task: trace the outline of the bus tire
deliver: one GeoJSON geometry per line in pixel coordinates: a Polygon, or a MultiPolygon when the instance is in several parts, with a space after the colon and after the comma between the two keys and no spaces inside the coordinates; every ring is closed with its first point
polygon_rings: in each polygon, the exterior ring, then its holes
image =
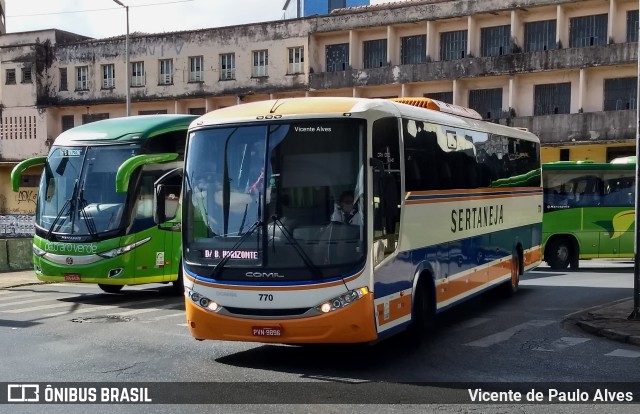
{"type": "Polygon", "coordinates": [[[572,246],[568,239],[564,237],[559,237],[552,240],[547,247],[545,254],[546,261],[553,270],[563,270],[567,268],[573,259],[574,254],[577,257],[573,251],[572,246]]]}
{"type": "Polygon", "coordinates": [[[182,268],[182,264],[180,263],[178,272],[178,276],[177,280],[173,281],[172,284],[172,293],[179,296],[184,294],[184,284],[182,268]]]}
{"type": "Polygon", "coordinates": [[[116,285],[102,284],[98,284],[99,288],[105,292],[107,293],[111,293],[113,294],[118,293],[122,290],[124,286],[122,285],[116,285]]]}
{"type": "Polygon", "coordinates": [[[513,295],[518,291],[519,287],[520,268],[521,268],[520,261],[520,256],[518,252],[514,252],[512,256],[511,265],[511,271],[510,269],[511,276],[509,280],[504,284],[504,290],[505,296],[509,297],[513,295]]]}
{"type": "Polygon", "coordinates": [[[418,282],[414,294],[412,310],[412,320],[407,330],[408,335],[412,344],[419,345],[422,341],[426,334],[432,331],[434,327],[435,314],[433,309],[432,298],[430,294],[429,283],[425,282],[425,278],[432,277],[428,274],[424,274],[418,282]]]}

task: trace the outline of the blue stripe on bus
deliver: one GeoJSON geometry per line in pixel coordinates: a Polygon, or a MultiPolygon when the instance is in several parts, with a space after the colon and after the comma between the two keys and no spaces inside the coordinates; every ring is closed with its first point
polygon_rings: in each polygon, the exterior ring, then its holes
{"type": "Polygon", "coordinates": [[[533,224],[448,242],[426,247],[400,252],[391,263],[375,270],[374,298],[384,297],[412,287],[414,274],[425,269],[432,272],[436,280],[446,277],[451,277],[479,266],[503,258],[510,257],[516,241],[521,242],[524,251],[541,243],[541,224],[533,224]],[[528,235],[523,239],[516,236],[524,233],[528,235]]]}

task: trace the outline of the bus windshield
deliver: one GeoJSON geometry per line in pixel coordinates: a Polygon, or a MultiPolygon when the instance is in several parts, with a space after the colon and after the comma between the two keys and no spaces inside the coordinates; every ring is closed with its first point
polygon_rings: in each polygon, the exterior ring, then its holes
{"type": "Polygon", "coordinates": [[[351,270],[364,261],[364,208],[363,197],[364,121],[352,119],[338,120],[322,120],[315,119],[286,123],[262,123],[258,125],[227,126],[198,130],[191,134],[185,164],[185,198],[183,202],[183,218],[194,225],[184,229],[184,264],[212,268],[208,273],[215,278],[234,280],[271,275],[281,281],[336,277],[351,270]]]}
{"type": "Polygon", "coordinates": [[[57,234],[96,237],[100,234],[120,229],[127,194],[118,194],[115,190],[115,177],[117,169],[125,160],[139,153],[140,149],[138,145],[110,145],[108,146],[78,147],[54,147],[50,153],[44,170],[39,192],[36,215],[36,225],[48,232],[57,234]]]}

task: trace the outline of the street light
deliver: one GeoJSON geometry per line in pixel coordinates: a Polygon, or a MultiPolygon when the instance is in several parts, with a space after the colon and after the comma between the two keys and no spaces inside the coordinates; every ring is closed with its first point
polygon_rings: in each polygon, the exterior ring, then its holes
{"type": "Polygon", "coordinates": [[[130,116],[131,114],[130,78],[129,73],[130,68],[129,57],[129,7],[125,5],[119,0],[112,0],[117,4],[125,8],[126,12],[126,26],[125,49],[125,66],[126,88],[126,116],[130,116]]]}

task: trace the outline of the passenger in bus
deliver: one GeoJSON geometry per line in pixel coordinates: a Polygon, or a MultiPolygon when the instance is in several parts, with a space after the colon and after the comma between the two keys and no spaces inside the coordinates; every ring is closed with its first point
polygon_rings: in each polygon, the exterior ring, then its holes
{"type": "Polygon", "coordinates": [[[331,222],[336,223],[355,225],[362,225],[363,222],[361,213],[358,208],[354,203],[354,195],[352,191],[346,191],[342,193],[334,207],[334,211],[331,217],[331,222]]]}

